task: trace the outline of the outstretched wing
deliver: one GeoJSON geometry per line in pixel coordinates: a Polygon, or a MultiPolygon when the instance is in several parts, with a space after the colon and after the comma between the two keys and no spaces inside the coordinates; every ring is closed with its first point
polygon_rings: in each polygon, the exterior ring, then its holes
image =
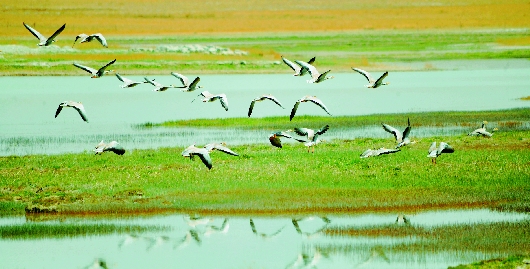
{"type": "Polygon", "coordinates": [[[83,105],[80,103],[76,103],[73,107],[77,110],[81,117],[85,122],[88,122],[87,115],[86,117],[86,112],[83,105]]]}
{"type": "Polygon", "coordinates": [[[57,117],[63,108],[62,103],[58,106],[58,107],[55,114],[55,119],[57,117]]]}
{"type": "Polygon", "coordinates": [[[75,63],[73,63],[73,65],[83,70],[92,74],[96,74],[98,71],[90,67],[82,65],[75,63]]]}
{"type": "Polygon", "coordinates": [[[367,79],[369,83],[372,83],[374,80],[369,72],[366,71],[358,68],[353,68],[351,69],[361,74],[367,79]]]}
{"type": "Polygon", "coordinates": [[[272,101],[278,105],[279,106],[283,108],[285,108],[282,105],[274,96],[270,95],[263,95],[263,97],[272,101]]]}
{"type": "Polygon", "coordinates": [[[108,63],[104,66],[100,68],[97,72],[98,77],[99,76],[103,76],[104,73],[106,68],[115,63],[116,59],[114,59],[114,60],[108,63]]]}
{"type": "Polygon", "coordinates": [[[210,156],[206,149],[203,151],[198,151],[194,153],[191,154],[194,155],[198,155],[201,160],[208,169],[211,169],[213,165],[212,166],[212,161],[210,156]]]}
{"type": "Polygon", "coordinates": [[[23,22],[23,24],[27,29],[28,30],[37,38],[42,42],[45,42],[47,40],[46,37],[45,37],[36,30],[31,27],[23,22]]]}
{"type": "Polygon", "coordinates": [[[379,86],[383,83],[383,79],[387,76],[388,76],[388,71],[387,71],[381,76],[380,76],[374,84],[374,88],[378,87],[379,86]]]}
{"type": "Polygon", "coordinates": [[[204,148],[205,148],[209,151],[217,150],[234,156],[239,156],[238,154],[231,150],[229,148],[217,143],[211,143],[204,146],[204,148]]]}
{"type": "Polygon", "coordinates": [[[197,85],[200,81],[200,77],[196,77],[189,86],[188,89],[189,87],[189,91],[194,91],[197,87],[197,85]]]}
{"type": "Polygon", "coordinates": [[[226,111],[228,111],[228,100],[225,94],[221,94],[217,96],[220,100],[221,104],[225,110],[226,111]]]}
{"type": "Polygon", "coordinates": [[[293,119],[295,115],[299,105],[301,101],[299,99],[295,104],[290,114],[290,122],[292,119],[292,117],[293,119]]]}
{"type": "Polygon", "coordinates": [[[298,64],[303,68],[306,68],[310,74],[314,79],[319,79],[317,78],[321,75],[320,74],[316,68],[312,65],[308,63],[302,61],[296,60],[298,61],[294,61],[298,64]]]}
{"type": "Polygon", "coordinates": [[[65,28],[66,24],[62,24],[64,25],[62,26],[57,30],[48,38],[46,42],[46,46],[50,45],[54,40],[54,38],[62,32],[65,28]]]}
{"type": "Polygon", "coordinates": [[[288,66],[295,72],[295,76],[299,75],[301,70],[301,68],[300,66],[281,56],[283,62],[288,66]]]}
{"type": "Polygon", "coordinates": [[[254,106],[256,102],[255,98],[253,101],[252,99],[248,112],[248,117],[250,117],[253,110],[254,106]]]}
{"type": "Polygon", "coordinates": [[[316,132],[317,135],[321,135],[325,133],[329,128],[329,125],[326,125],[324,126],[316,132]]]}
{"type": "Polygon", "coordinates": [[[187,87],[191,84],[189,84],[189,79],[185,76],[181,74],[175,72],[171,72],[171,76],[172,75],[179,79],[183,85],[183,86],[187,87]]]}
{"type": "Polygon", "coordinates": [[[445,153],[453,153],[454,151],[454,150],[451,146],[444,142],[440,142],[440,144],[438,150],[438,154],[445,153]]]}
{"type": "Polygon", "coordinates": [[[312,132],[313,130],[306,128],[294,128],[294,132],[299,135],[302,136],[307,136],[309,132],[312,132]]]}
{"type": "Polygon", "coordinates": [[[100,33],[95,33],[97,34],[93,34],[88,37],[94,38],[100,42],[104,47],[108,47],[108,45],[106,40],[102,34],[100,33]]]}
{"type": "Polygon", "coordinates": [[[400,131],[393,127],[387,124],[383,123],[381,123],[385,131],[389,132],[389,133],[393,134],[397,142],[401,142],[403,138],[403,136],[400,131]]]}
{"type": "Polygon", "coordinates": [[[309,97],[308,100],[322,108],[327,114],[331,116],[331,115],[328,110],[327,108],[321,100],[313,96],[311,97],[309,97]]]}

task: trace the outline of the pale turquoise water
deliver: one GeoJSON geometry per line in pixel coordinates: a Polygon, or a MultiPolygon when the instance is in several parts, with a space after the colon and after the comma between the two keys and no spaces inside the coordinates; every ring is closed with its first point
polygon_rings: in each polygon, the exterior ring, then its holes
{"type": "MultiPolygon", "coordinates": [[[[261,94],[269,93],[277,97],[286,109],[281,108],[267,101],[256,104],[252,116],[258,122],[260,117],[273,116],[284,116],[288,122],[291,108],[298,99],[305,95],[316,95],[326,104],[332,115],[361,115],[377,113],[399,113],[427,111],[504,109],[530,106],[530,102],[518,99],[530,95],[530,68],[412,72],[391,72],[387,79],[390,85],[374,89],[365,89],[366,80],[360,75],[352,72],[334,74],[336,78],[319,84],[306,84],[307,77],[298,78],[288,74],[248,75],[202,75],[200,85],[212,93],[225,93],[229,101],[229,111],[225,111],[218,102],[210,103],[190,102],[198,95],[198,91],[189,93],[174,89],[163,92],[153,92],[151,85],[147,84],[127,89],[120,88],[121,82],[113,75],[92,79],[86,76],[76,77],[0,77],[0,155],[54,154],[58,153],[90,151],[101,140],[116,140],[128,149],[186,146],[194,142],[202,144],[223,140],[229,144],[254,143],[268,143],[267,138],[272,130],[244,131],[229,129],[206,129],[168,128],[145,130],[133,128],[135,124],[183,119],[204,118],[246,117],[250,101],[261,94]],[[53,118],[59,103],[66,100],[83,101],[90,123],[84,123],[74,109],[64,109],[58,117],[53,118]]],[[[368,126],[363,130],[331,130],[326,134],[329,138],[350,138],[383,135],[387,135],[368,126]]],[[[455,127],[412,131],[426,136],[470,131],[455,127]]],[[[326,115],[324,111],[312,104],[300,104],[297,115],[326,115]]],[[[169,75],[151,77],[163,84],[178,84],[179,80],[169,75]]],[[[135,80],[141,80],[142,76],[126,76],[135,80]]],[[[292,122],[296,128],[296,116],[292,122]]]]}
{"type": "MultiPolygon", "coordinates": [[[[327,216],[327,222],[319,217],[307,217],[298,221],[299,231],[295,228],[290,217],[238,217],[202,216],[210,222],[194,226],[190,226],[186,215],[175,215],[112,219],[90,219],[62,217],[58,220],[39,221],[51,225],[59,225],[67,223],[109,223],[125,225],[157,225],[170,227],[165,231],[134,234],[134,238],[126,234],[94,235],[65,238],[25,239],[0,239],[0,264],[2,268],[84,268],[97,258],[104,259],[111,269],[122,268],[309,268],[302,266],[292,266],[300,253],[311,257],[321,255],[314,268],[442,268],[497,257],[502,251],[495,253],[469,251],[465,249],[439,252],[425,251],[396,251],[391,248],[398,244],[411,244],[420,239],[413,237],[392,237],[388,236],[360,237],[328,236],[319,231],[325,228],[356,227],[379,225],[393,225],[398,212],[349,215],[327,216]],[[186,234],[192,230],[197,233],[199,241],[192,239],[186,242],[186,234]],[[224,232],[212,232],[211,227],[221,227],[226,219],[226,224],[224,232]],[[378,249],[383,250],[386,258],[370,256],[378,249]],[[254,233],[250,222],[251,218],[255,228],[254,233]]],[[[449,225],[503,222],[518,222],[529,218],[528,214],[516,213],[504,213],[482,209],[473,210],[444,210],[419,212],[407,215],[415,227],[428,227],[449,225]]],[[[35,221],[22,217],[15,218],[0,218],[0,225],[12,225],[35,221]]]]}

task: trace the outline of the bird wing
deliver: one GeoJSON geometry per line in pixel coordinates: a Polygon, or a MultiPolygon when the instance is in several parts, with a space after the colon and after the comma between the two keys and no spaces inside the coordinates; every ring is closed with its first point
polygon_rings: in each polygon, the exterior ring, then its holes
{"type": "Polygon", "coordinates": [[[212,161],[210,156],[207,150],[203,148],[204,149],[198,149],[191,153],[193,155],[198,155],[202,162],[210,169],[212,168],[212,161]]]}
{"type": "Polygon", "coordinates": [[[317,135],[321,135],[325,133],[329,128],[329,125],[326,125],[324,126],[316,132],[317,135]]]}
{"type": "Polygon", "coordinates": [[[331,116],[331,115],[328,110],[327,108],[322,101],[314,96],[310,97],[309,96],[308,100],[322,108],[327,114],[331,116]]]}
{"type": "Polygon", "coordinates": [[[75,103],[73,106],[78,112],[83,120],[86,122],[88,122],[87,115],[86,117],[86,112],[84,108],[83,104],[79,103],[75,103]]]}
{"type": "Polygon", "coordinates": [[[228,100],[225,94],[220,94],[216,96],[219,100],[220,100],[221,104],[225,110],[226,111],[228,111],[228,100]]]}
{"type": "Polygon", "coordinates": [[[73,63],[73,65],[92,74],[97,74],[98,71],[90,67],[82,65],[75,63],[73,63]]]}
{"type": "Polygon", "coordinates": [[[453,153],[454,151],[454,150],[451,146],[444,142],[440,142],[440,144],[438,150],[438,155],[440,155],[442,153],[453,153]]]}
{"type": "Polygon", "coordinates": [[[53,42],[55,37],[61,33],[65,28],[66,24],[62,24],[64,25],[62,26],[57,30],[46,40],[46,45],[48,45],[52,43],[53,42]]]}
{"type": "Polygon", "coordinates": [[[314,57],[310,59],[307,63],[312,65],[316,58],[317,57],[314,57]]]}
{"type": "Polygon", "coordinates": [[[111,65],[115,63],[116,59],[114,59],[114,60],[108,63],[104,66],[100,68],[97,72],[98,77],[99,76],[102,76],[104,73],[106,68],[111,65]]]}
{"type": "Polygon", "coordinates": [[[62,104],[64,103],[61,103],[58,107],[55,114],[55,119],[57,117],[63,108],[62,104]]]}
{"type": "Polygon", "coordinates": [[[404,141],[407,137],[408,138],[409,135],[411,130],[411,126],[407,126],[403,132],[402,140],[403,139],[404,141]]]}
{"type": "Polygon", "coordinates": [[[361,152],[360,158],[367,158],[372,156],[374,152],[372,149],[367,149],[367,150],[362,153],[361,152]]]}
{"type": "Polygon", "coordinates": [[[188,88],[189,88],[189,91],[194,91],[196,89],[197,85],[200,81],[200,77],[196,77],[191,83],[188,88]]]}
{"type": "Polygon", "coordinates": [[[125,83],[129,83],[125,81],[125,77],[124,79],[119,73],[117,73],[115,74],[117,78],[121,81],[125,83]]]}
{"type": "Polygon", "coordinates": [[[45,42],[47,40],[46,37],[45,37],[36,30],[31,27],[23,22],[23,25],[37,38],[42,42],[45,42]]]}
{"type": "Polygon", "coordinates": [[[253,110],[254,106],[256,102],[256,101],[254,98],[251,102],[248,112],[248,117],[250,117],[253,110]]]}
{"type": "Polygon", "coordinates": [[[428,151],[428,157],[436,157],[437,148],[436,146],[436,142],[432,142],[430,147],[428,151]]]}
{"type": "Polygon", "coordinates": [[[302,136],[309,136],[307,135],[311,132],[315,133],[314,132],[312,129],[304,128],[294,128],[294,132],[299,135],[302,136]]]}
{"type": "Polygon", "coordinates": [[[401,150],[399,149],[390,149],[382,148],[377,150],[379,156],[380,155],[385,154],[389,154],[393,153],[398,152],[401,150]]]}
{"type": "Polygon", "coordinates": [[[292,120],[292,119],[295,115],[299,105],[301,101],[301,99],[297,101],[292,109],[292,110],[290,114],[290,120],[292,120]]]}
{"type": "Polygon", "coordinates": [[[377,79],[374,84],[374,88],[375,88],[381,85],[383,81],[383,80],[387,75],[388,77],[388,71],[387,71],[377,79]]]}
{"type": "Polygon", "coordinates": [[[353,68],[351,69],[363,75],[369,82],[370,83],[372,83],[374,80],[369,72],[366,71],[358,68],[353,68]]]}
{"type": "Polygon", "coordinates": [[[280,102],[275,97],[271,95],[265,95],[261,96],[272,101],[278,105],[279,106],[283,108],[284,108],[280,102]]]}
{"type": "Polygon", "coordinates": [[[107,41],[106,40],[102,34],[101,33],[98,33],[90,35],[91,38],[96,38],[104,47],[108,47],[107,41]]]}
{"type": "Polygon", "coordinates": [[[324,81],[326,76],[331,70],[328,70],[318,76],[318,79],[315,81],[318,82],[324,81]]]}
{"type": "Polygon", "coordinates": [[[295,75],[297,75],[301,73],[301,67],[298,65],[285,58],[282,55],[282,61],[292,69],[295,73],[295,75]]]}
{"type": "Polygon", "coordinates": [[[211,143],[204,146],[208,151],[217,150],[234,156],[238,156],[240,155],[229,149],[229,148],[217,143],[211,143]]]}
{"type": "Polygon", "coordinates": [[[308,63],[302,61],[296,60],[298,61],[294,61],[298,64],[303,68],[306,68],[310,74],[314,79],[319,79],[317,78],[321,75],[320,74],[316,68],[312,65],[308,63]]]}
{"type": "Polygon", "coordinates": [[[112,141],[107,145],[103,151],[111,151],[115,153],[115,154],[122,155],[125,153],[125,149],[117,142],[116,141],[112,141]]]}
{"type": "Polygon", "coordinates": [[[77,35],[72,46],[73,47],[78,40],[81,39],[80,43],[81,41],[82,43],[84,39],[85,40],[88,36],[86,34],[82,33],[82,34],[77,35]]]}
{"type": "Polygon", "coordinates": [[[188,87],[190,85],[189,83],[189,79],[185,76],[181,74],[175,72],[171,72],[171,76],[172,75],[179,79],[183,85],[184,86],[188,87]]]}
{"type": "Polygon", "coordinates": [[[401,142],[403,138],[403,134],[397,129],[387,124],[383,123],[381,123],[385,131],[389,132],[389,133],[393,134],[397,142],[401,142]]]}
{"type": "Polygon", "coordinates": [[[154,86],[157,87],[162,87],[163,85],[155,81],[154,79],[150,80],[146,77],[144,77],[144,80],[148,83],[149,83],[154,86]]]}

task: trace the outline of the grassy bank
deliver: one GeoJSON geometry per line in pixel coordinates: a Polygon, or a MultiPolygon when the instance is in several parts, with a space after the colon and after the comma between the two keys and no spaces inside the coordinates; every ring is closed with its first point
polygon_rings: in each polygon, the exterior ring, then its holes
{"type": "MultiPolygon", "coordinates": [[[[0,211],[5,214],[32,212],[93,213],[168,211],[230,214],[263,213],[284,214],[310,212],[340,213],[397,209],[414,211],[418,209],[444,207],[488,207],[526,211],[530,203],[530,165],[530,139],[526,130],[501,130],[490,139],[464,136],[426,138],[396,154],[360,160],[359,155],[368,148],[390,147],[395,144],[391,136],[386,139],[374,139],[334,140],[318,145],[315,153],[309,154],[301,144],[286,144],[282,150],[267,144],[230,147],[241,155],[236,157],[217,152],[212,153],[213,169],[209,171],[200,161],[192,162],[179,155],[184,148],[163,148],[155,150],[135,150],[120,156],[109,153],[98,157],[90,153],[55,155],[17,156],[0,158],[0,211]],[[456,153],[441,155],[437,165],[432,165],[427,155],[427,149],[432,141],[446,141],[455,148],[456,153]]],[[[438,117],[437,113],[425,113],[425,124],[438,117]]],[[[373,116],[365,121],[379,123],[380,118],[373,116]]],[[[522,111],[511,110],[506,112],[510,117],[522,111]]],[[[399,123],[402,124],[404,115],[399,115],[399,123]]]]}

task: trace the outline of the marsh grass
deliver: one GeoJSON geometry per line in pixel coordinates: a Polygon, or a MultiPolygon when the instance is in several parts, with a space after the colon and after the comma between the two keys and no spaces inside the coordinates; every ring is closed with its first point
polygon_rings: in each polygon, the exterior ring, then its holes
{"type": "Polygon", "coordinates": [[[425,250],[436,251],[476,251],[488,253],[498,253],[503,255],[517,253],[526,255],[530,255],[530,251],[527,244],[530,240],[530,236],[527,231],[530,227],[530,220],[524,220],[519,222],[474,223],[459,225],[446,225],[430,227],[422,227],[410,225],[401,226],[399,225],[393,225],[358,227],[342,227],[338,228],[330,227],[324,232],[328,235],[333,236],[372,237],[386,236],[397,237],[412,237],[416,239],[412,242],[408,242],[404,244],[396,244],[389,248],[393,251],[412,251],[412,252],[425,250]]]}
{"type": "Polygon", "coordinates": [[[153,225],[149,226],[131,225],[103,224],[104,223],[94,224],[64,223],[55,224],[37,223],[23,223],[25,224],[11,225],[4,225],[0,226],[0,239],[35,239],[58,238],[75,237],[97,235],[120,234],[128,233],[129,234],[141,233],[151,231],[162,231],[170,229],[167,227],[153,225]]]}

